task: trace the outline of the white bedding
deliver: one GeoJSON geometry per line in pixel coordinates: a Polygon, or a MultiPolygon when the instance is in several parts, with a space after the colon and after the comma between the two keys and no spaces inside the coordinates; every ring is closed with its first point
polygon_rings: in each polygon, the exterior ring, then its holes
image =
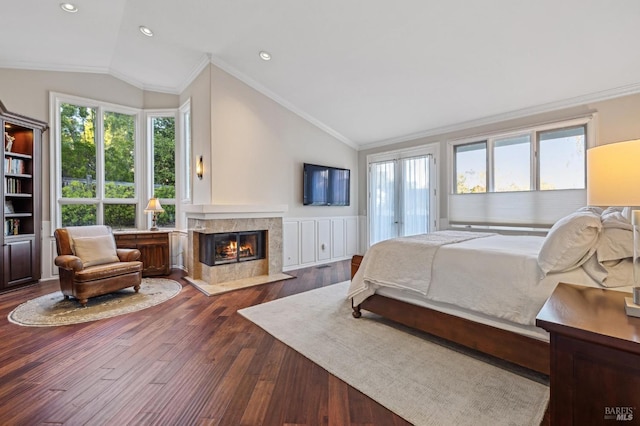
{"type": "MultiPolygon", "coordinates": [[[[405,299],[417,298],[422,305],[432,303],[436,309],[444,311],[458,310],[478,317],[482,323],[494,322],[528,330],[535,330],[535,316],[560,281],[603,288],[581,268],[566,272],[549,274],[543,278],[537,262],[538,253],[544,241],[544,237],[493,235],[439,246],[433,256],[431,266],[431,278],[426,292],[412,291],[406,283],[401,286],[387,285],[382,281],[372,282],[368,258],[377,259],[368,252],[350,286],[349,295],[356,305],[380,288],[385,293],[395,292],[405,299]]],[[[425,268],[425,264],[417,261],[418,268],[425,268]]],[[[631,291],[626,286],[618,290],[631,291]]],[[[369,251],[377,251],[375,244],[369,251]]],[[[386,269],[378,264],[375,269],[386,269]]]]}
{"type": "Polygon", "coordinates": [[[457,231],[443,231],[429,234],[423,234],[386,240],[378,243],[369,251],[361,266],[363,273],[361,286],[352,288],[349,295],[357,304],[372,294],[374,289],[380,287],[390,287],[408,289],[426,296],[430,286],[432,273],[432,265],[438,249],[442,246],[485,237],[496,234],[457,231]]]}

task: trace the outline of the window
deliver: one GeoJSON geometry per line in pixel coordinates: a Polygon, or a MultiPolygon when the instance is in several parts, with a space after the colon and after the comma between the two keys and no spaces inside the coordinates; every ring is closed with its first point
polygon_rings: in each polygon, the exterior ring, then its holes
{"type": "Polygon", "coordinates": [[[542,190],[585,188],[586,176],[586,162],[585,158],[586,144],[586,133],[584,125],[578,127],[541,132],[537,135],[539,139],[540,188],[542,190]]]}
{"type": "Polygon", "coordinates": [[[58,110],[59,121],[60,185],[53,193],[59,194],[58,200],[59,222],[61,226],[73,226],[103,223],[117,229],[124,228],[136,228],[136,184],[135,151],[137,112],[110,110],[102,106],[67,102],[60,102],[58,110]]]}
{"type": "Polygon", "coordinates": [[[485,141],[469,143],[454,146],[455,193],[462,194],[470,193],[570,189],[584,189],[586,182],[585,176],[586,158],[586,125],[581,125],[564,129],[544,131],[532,131],[504,137],[489,138],[485,141]],[[539,183],[535,186],[535,173],[537,166],[539,171],[539,183]],[[535,167],[532,167],[532,150],[539,155],[533,155],[535,167]],[[533,147],[531,140],[538,141],[533,147]]]}
{"type": "Polygon", "coordinates": [[[495,140],[494,145],[494,183],[493,187],[495,192],[516,191],[526,191],[531,189],[531,167],[530,154],[531,150],[530,135],[519,135],[495,140]]]}
{"type": "Polygon", "coordinates": [[[546,227],[586,202],[586,149],[593,144],[593,125],[593,116],[504,133],[480,136],[474,139],[451,142],[451,189],[449,197],[449,220],[451,224],[471,225],[538,226],[546,227]]]}
{"type": "Polygon", "coordinates": [[[487,178],[486,141],[481,142],[459,145],[454,148],[456,161],[455,159],[456,193],[471,193],[486,192],[487,188],[487,178]]]}
{"type": "Polygon", "coordinates": [[[176,162],[175,158],[176,146],[175,137],[176,133],[175,118],[175,114],[171,113],[171,115],[150,115],[149,118],[151,152],[153,153],[153,157],[152,178],[153,186],[151,194],[159,199],[164,210],[164,213],[158,215],[157,222],[159,227],[175,227],[176,221],[176,162]]]}
{"type": "Polygon", "coordinates": [[[184,182],[190,177],[187,173],[182,179],[176,171],[176,152],[182,152],[176,141],[176,110],[166,110],[147,113],[145,126],[141,110],[80,98],[52,93],[51,99],[53,147],[52,152],[55,158],[51,170],[51,206],[53,229],[58,227],[99,224],[106,224],[115,229],[147,229],[150,225],[150,216],[143,211],[149,199],[155,194],[160,200],[166,211],[158,216],[158,225],[164,227],[176,227],[176,187],[189,188],[184,182]]]}

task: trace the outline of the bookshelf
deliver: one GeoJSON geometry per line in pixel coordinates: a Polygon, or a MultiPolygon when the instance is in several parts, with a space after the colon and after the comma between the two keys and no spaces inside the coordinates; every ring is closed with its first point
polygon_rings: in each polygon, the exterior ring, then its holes
{"type": "Polygon", "coordinates": [[[3,184],[1,192],[4,203],[2,217],[4,225],[2,236],[2,256],[0,260],[2,275],[0,279],[0,291],[11,289],[17,286],[34,283],[40,279],[41,206],[41,154],[42,134],[49,126],[44,122],[7,111],[0,101],[0,126],[3,130],[3,160],[2,174],[3,184]]]}

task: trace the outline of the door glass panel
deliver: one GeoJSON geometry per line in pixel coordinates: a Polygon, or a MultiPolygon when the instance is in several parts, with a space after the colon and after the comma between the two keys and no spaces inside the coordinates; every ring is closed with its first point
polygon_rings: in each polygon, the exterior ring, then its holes
{"type": "Polygon", "coordinates": [[[387,162],[372,163],[370,174],[371,219],[370,228],[370,244],[374,244],[380,241],[395,237],[397,234],[396,215],[395,184],[395,161],[385,161],[387,162]]]}
{"type": "Polygon", "coordinates": [[[409,158],[403,159],[403,169],[402,206],[402,235],[405,236],[427,233],[429,229],[430,194],[429,171],[429,156],[423,156],[421,157],[409,158]]]}

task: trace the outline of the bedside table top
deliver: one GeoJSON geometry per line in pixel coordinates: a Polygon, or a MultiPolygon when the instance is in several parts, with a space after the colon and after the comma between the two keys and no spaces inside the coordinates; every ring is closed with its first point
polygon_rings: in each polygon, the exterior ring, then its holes
{"type": "Polygon", "coordinates": [[[536,325],[550,332],[564,335],[640,354],[640,318],[626,315],[624,297],[630,297],[632,293],[561,283],[556,288],[536,317],[536,325]]]}
{"type": "Polygon", "coordinates": [[[174,231],[171,229],[160,229],[155,231],[147,230],[125,230],[113,231],[113,234],[117,236],[136,235],[159,234],[168,234],[174,231]]]}

